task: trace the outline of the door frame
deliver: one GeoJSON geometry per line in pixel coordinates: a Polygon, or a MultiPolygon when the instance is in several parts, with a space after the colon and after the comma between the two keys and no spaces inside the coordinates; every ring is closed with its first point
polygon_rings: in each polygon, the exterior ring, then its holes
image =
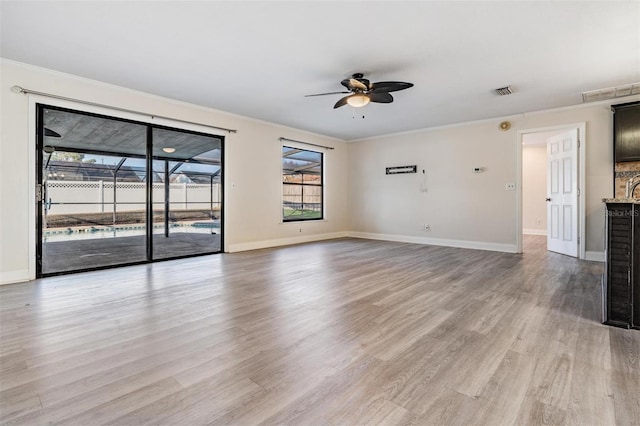
{"type": "Polygon", "coordinates": [[[527,134],[556,131],[577,129],[579,142],[577,163],[578,165],[578,189],[579,193],[578,198],[578,236],[579,240],[578,253],[578,258],[584,260],[586,257],[586,212],[585,208],[586,188],[585,168],[586,162],[586,122],[580,122],[536,128],[518,130],[517,134],[516,153],[516,247],[517,253],[523,253],[523,225],[522,217],[523,207],[522,203],[523,197],[522,187],[523,175],[523,148],[522,150],[523,137],[527,134]]]}
{"type": "MultiPolygon", "coordinates": [[[[188,132],[205,134],[222,138],[221,154],[223,171],[221,181],[221,200],[222,204],[220,221],[221,225],[221,246],[219,254],[227,251],[225,234],[227,209],[225,185],[226,143],[226,136],[223,132],[219,133],[207,126],[181,122],[163,118],[84,103],[41,95],[27,93],[29,137],[28,164],[29,173],[28,184],[29,219],[28,248],[29,259],[28,272],[30,281],[36,279],[38,274],[37,257],[37,244],[41,244],[41,236],[37,229],[40,222],[39,217],[39,204],[36,200],[36,185],[39,181],[36,159],[39,154],[38,121],[38,104],[65,109],[74,110],[91,115],[106,116],[125,121],[131,121],[149,125],[155,128],[165,128],[175,130],[183,130],[188,132]]],[[[108,269],[111,267],[102,267],[96,269],[108,269]]],[[[174,260],[182,257],[178,257],[165,260],[174,260]]],[[[117,265],[117,267],[126,265],[117,265]]]]}

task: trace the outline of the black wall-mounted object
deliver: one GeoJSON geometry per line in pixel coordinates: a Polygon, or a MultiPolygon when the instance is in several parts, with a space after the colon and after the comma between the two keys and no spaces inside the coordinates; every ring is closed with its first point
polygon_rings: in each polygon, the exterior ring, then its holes
{"type": "Polygon", "coordinates": [[[386,169],[386,173],[387,175],[394,174],[402,174],[413,173],[417,173],[417,165],[411,165],[409,166],[403,166],[387,167],[386,169]]]}
{"type": "Polygon", "coordinates": [[[615,162],[621,162],[640,161],[640,102],[633,102],[616,105],[612,105],[611,108],[614,113],[614,158],[615,162]]]}

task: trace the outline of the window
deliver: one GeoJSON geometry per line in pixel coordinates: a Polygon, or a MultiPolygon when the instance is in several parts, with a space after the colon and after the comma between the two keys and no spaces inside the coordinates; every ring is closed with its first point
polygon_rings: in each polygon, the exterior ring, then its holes
{"type": "Polygon", "coordinates": [[[283,221],[294,221],[323,219],[323,153],[284,146],[282,150],[283,207],[283,221]]]}

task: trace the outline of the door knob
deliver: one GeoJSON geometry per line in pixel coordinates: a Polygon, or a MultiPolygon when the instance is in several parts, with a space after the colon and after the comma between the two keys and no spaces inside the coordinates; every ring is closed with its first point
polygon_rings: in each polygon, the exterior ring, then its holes
{"type": "Polygon", "coordinates": [[[551,198],[546,198],[546,201],[549,202],[551,201],[551,198]]]}

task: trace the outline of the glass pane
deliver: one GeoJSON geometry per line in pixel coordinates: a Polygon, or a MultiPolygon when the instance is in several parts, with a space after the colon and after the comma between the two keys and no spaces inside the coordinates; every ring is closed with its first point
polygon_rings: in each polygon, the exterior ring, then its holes
{"type": "Polygon", "coordinates": [[[146,126],[73,112],[44,108],[42,121],[44,137],[43,148],[39,153],[42,157],[42,182],[44,194],[42,209],[42,270],[44,274],[72,271],[146,260],[145,207],[146,203],[144,157],[146,150],[146,126]],[[142,158],[142,169],[138,164],[142,158]]]}
{"type": "Polygon", "coordinates": [[[303,217],[307,219],[316,219],[322,217],[322,188],[313,186],[304,186],[303,194],[304,194],[303,198],[304,204],[303,213],[303,217]]]}
{"type": "Polygon", "coordinates": [[[140,169],[139,158],[130,158],[122,153],[107,154],[128,137],[128,152],[145,152],[146,139],[144,126],[85,116],[73,113],[45,109],[44,119],[45,147],[41,152],[43,162],[42,179],[44,198],[42,216],[42,272],[46,274],[128,263],[146,260],[146,197],[144,164],[140,169]],[[88,150],[93,147],[100,148],[100,152],[88,150]]]}
{"type": "Polygon", "coordinates": [[[215,137],[162,129],[153,129],[153,154],[154,187],[153,194],[154,218],[153,259],[169,258],[196,254],[217,252],[222,250],[220,236],[221,229],[220,217],[222,197],[221,178],[221,140],[215,137]]]}
{"type": "Polygon", "coordinates": [[[302,185],[287,185],[286,183],[283,187],[283,216],[284,220],[292,220],[302,218],[303,201],[302,203],[302,185]]]}
{"type": "Polygon", "coordinates": [[[321,175],[322,153],[287,147],[283,147],[283,156],[282,160],[283,170],[283,175],[299,173],[307,173],[321,175]]]}

